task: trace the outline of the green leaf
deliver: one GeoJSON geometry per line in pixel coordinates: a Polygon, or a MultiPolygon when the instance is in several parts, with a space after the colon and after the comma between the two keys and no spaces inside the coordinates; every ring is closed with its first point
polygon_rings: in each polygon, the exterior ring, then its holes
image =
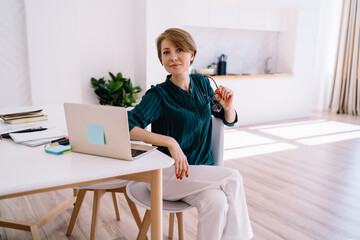
{"type": "Polygon", "coordinates": [[[111,97],[114,102],[117,102],[119,97],[119,94],[112,94],[111,97]]]}
{"type": "Polygon", "coordinates": [[[114,87],[115,89],[116,82],[112,81],[109,81],[109,89],[112,93],[113,91],[114,87]]]}
{"type": "Polygon", "coordinates": [[[123,83],[124,82],[120,82],[110,81],[109,84],[109,88],[111,92],[112,93],[116,92],[122,87],[123,83]]]}
{"type": "Polygon", "coordinates": [[[100,100],[100,104],[105,105],[107,105],[108,104],[110,100],[105,98],[102,98],[100,95],[98,99],[100,100]]]}
{"type": "Polygon", "coordinates": [[[115,86],[113,90],[113,92],[115,92],[119,90],[123,85],[123,82],[117,82],[116,81],[115,86]]]}
{"type": "Polygon", "coordinates": [[[105,84],[105,82],[104,78],[105,77],[101,78],[98,80],[99,84],[105,84]]]}
{"type": "Polygon", "coordinates": [[[122,94],[121,99],[123,103],[125,102],[126,94],[125,90],[126,89],[122,88],[122,94]]]}
{"type": "Polygon", "coordinates": [[[91,78],[91,83],[94,88],[98,87],[99,83],[98,80],[94,79],[96,78],[91,78]]]}
{"type": "Polygon", "coordinates": [[[123,77],[121,72],[119,72],[116,76],[117,79],[119,80],[123,80],[123,77]]]}
{"type": "Polygon", "coordinates": [[[132,85],[130,80],[128,78],[127,82],[126,80],[124,85],[126,92],[131,92],[132,88],[132,85]]]}
{"type": "Polygon", "coordinates": [[[137,86],[133,88],[132,91],[133,94],[139,93],[142,89],[138,86],[137,86]]]}
{"type": "Polygon", "coordinates": [[[112,99],[111,98],[109,94],[105,92],[97,90],[95,92],[99,97],[100,98],[108,101],[112,99]]]}
{"type": "Polygon", "coordinates": [[[128,87],[131,92],[132,87],[133,89],[132,85],[131,81],[132,80],[128,79],[128,87]]]}
{"type": "Polygon", "coordinates": [[[115,81],[116,81],[116,78],[110,71],[109,74],[112,80],[115,81]]]}
{"type": "Polygon", "coordinates": [[[100,91],[105,93],[110,94],[110,91],[109,87],[105,84],[99,84],[99,89],[100,91]]]}

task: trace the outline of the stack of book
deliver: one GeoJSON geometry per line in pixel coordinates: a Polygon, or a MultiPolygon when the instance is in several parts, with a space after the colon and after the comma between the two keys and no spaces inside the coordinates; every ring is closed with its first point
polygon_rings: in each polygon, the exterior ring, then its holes
{"type": "Polygon", "coordinates": [[[28,123],[42,121],[48,120],[48,116],[42,113],[42,109],[40,109],[38,110],[25,112],[15,113],[0,115],[0,118],[5,122],[11,124],[15,124],[28,123]]]}

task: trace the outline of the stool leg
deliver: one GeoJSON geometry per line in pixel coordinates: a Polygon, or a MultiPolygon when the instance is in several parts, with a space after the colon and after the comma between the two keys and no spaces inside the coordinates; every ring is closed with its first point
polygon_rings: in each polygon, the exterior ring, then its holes
{"type": "Polygon", "coordinates": [[[146,235],[148,231],[151,221],[151,214],[150,210],[146,210],[142,223],[137,239],[137,240],[141,240],[146,239],[146,235]]]}
{"type": "Polygon", "coordinates": [[[112,198],[113,200],[114,206],[116,217],[116,218],[119,222],[120,218],[120,214],[118,206],[117,198],[116,197],[116,193],[114,192],[110,193],[112,194],[112,198]]]}
{"type": "Polygon", "coordinates": [[[93,210],[92,215],[91,231],[90,240],[95,240],[97,227],[97,222],[98,214],[100,203],[101,197],[104,195],[105,191],[103,190],[94,190],[93,210]]]}
{"type": "Polygon", "coordinates": [[[123,191],[125,198],[128,204],[132,214],[139,229],[140,229],[142,224],[141,221],[140,215],[136,206],[131,200],[128,196],[126,192],[127,191],[123,191]]]}
{"type": "Polygon", "coordinates": [[[85,196],[86,192],[86,190],[82,189],[80,189],[77,194],[77,196],[75,204],[71,217],[67,231],[66,235],[69,236],[70,236],[72,232],[78,216],[79,212],[85,196]]]}
{"type": "Polygon", "coordinates": [[[35,225],[34,225],[30,226],[30,227],[32,238],[34,240],[41,240],[41,239],[38,227],[35,225]]]}
{"type": "Polygon", "coordinates": [[[79,189],[77,189],[73,188],[73,195],[76,196],[78,195],[79,189]]]}
{"type": "Polygon", "coordinates": [[[179,240],[184,240],[184,233],[183,218],[183,213],[181,212],[177,213],[176,212],[178,223],[178,228],[179,240]]]}
{"type": "Polygon", "coordinates": [[[169,216],[169,232],[168,236],[169,238],[173,238],[174,222],[174,215],[175,215],[174,213],[170,213],[169,216]]]}

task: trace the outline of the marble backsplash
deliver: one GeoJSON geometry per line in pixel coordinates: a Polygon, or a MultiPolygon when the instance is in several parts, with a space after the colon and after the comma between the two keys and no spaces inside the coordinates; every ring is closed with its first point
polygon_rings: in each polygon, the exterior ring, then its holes
{"type": "Polygon", "coordinates": [[[271,72],[275,72],[277,59],[279,32],[251,31],[231,29],[208,28],[202,27],[186,27],[185,29],[192,35],[197,45],[197,54],[194,62],[192,66],[194,69],[199,68],[205,68],[213,62],[217,63],[219,55],[226,54],[227,56],[227,74],[242,74],[246,73],[253,74],[263,74],[264,72],[266,59],[270,57],[272,58],[272,68],[271,72]]]}

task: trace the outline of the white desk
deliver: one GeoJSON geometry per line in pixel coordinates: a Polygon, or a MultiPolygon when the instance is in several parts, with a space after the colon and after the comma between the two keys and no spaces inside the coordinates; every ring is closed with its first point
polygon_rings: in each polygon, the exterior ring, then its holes
{"type": "MultiPolygon", "coordinates": [[[[162,239],[162,168],[170,167],[173,163],[173,159],[162,153],[156,150],[134,161],[126,161],[71,152],[71,153],[60,155],[49,154],[44,151],[43,146],[35,147],[29,147],[2,140],[0,144],[0,200],[7,198],[71,187],[98,182],[102,182],[119,178],[123,179],[150,182],[151,186],[151,206],[152,210],[151,219],[151,239],[162,239]]],[[[34,239],[39,239],[38,228],[47,222],[27,224],[5,219],[0,219],[0,226],[14,228],[24,230],[31,231],[34,239]]],[[[62,108],[51,108],[44,108],[44,112],[49,114],[49,120],[61,128],[65,126],[62,108]],[[57,116],[56,120],[53,116],[57,116]]],[[[50,214],[54,218],[60,210],[64,210],[75,201],[74,197],[50,214]]],[[[0,113],[5,110],[0,109],[0,113]]]]}

